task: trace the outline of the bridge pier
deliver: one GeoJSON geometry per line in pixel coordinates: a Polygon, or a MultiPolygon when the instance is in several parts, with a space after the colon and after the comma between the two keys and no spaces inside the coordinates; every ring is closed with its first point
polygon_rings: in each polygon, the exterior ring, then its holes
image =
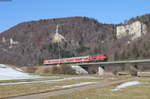
{"type": "Polygon", "coordinates": [[[83,66],[81,67],[89,73],[87,74],[93,74],[104,75],[105,70],[104,66],[100,66],[97,65],[93,66],[83,66]]]}
{"type": "Polygon", "coordinates": [[[105,71],[104,68],[104,66],[84,66],[81,68],[85,69],[88,73],[89,74],[96,74],[103,75],[105,71]]]}
{"type": "Polygon", "coordinates": [[[105,73],[104,68],[103,66],[99,66],[98,68],[98,72],[96,72],[100,75],[104,75],[104,71],[105,73]]]}
{"type": "Polygon", "coordinates": [[[138,76],[138,73],[139,69],[137,64],[133,64],[131,68],[131,75],[134,76],[138,76]]]}
{"type": "Polygon", "coordinates": [[[77,74],[88,74],[88,71],[81,67],[82,66],[76,65],[71,65],[71,67],[75,70],[77,74]]]}

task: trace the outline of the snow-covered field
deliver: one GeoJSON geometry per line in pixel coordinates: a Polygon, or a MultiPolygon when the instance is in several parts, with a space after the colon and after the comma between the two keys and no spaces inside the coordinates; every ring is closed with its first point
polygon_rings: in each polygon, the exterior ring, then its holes
{"type": "Polygon", "coordinates": [[[23,81],[19,82],[12,82],[4,83],[0,83],[0,85],[13,85],[24,84],[37,83],[51,83],[63,81],[75,80],[84,79],[99,79],[96,77],[84,76],[82,77],[75,77],[63,78],[50,80],[46,80],[36,81],[27,81],[21,82],[23,81]]]}
{"type": "Polygon", "coordinates": [[[125,88],[131,86],[142,84],[141,82],[137,81],[132,81],[130,82],[126,82],[117,86],[116,88],[112,89],[112,91],[117,91],[123,88],[125,88]]]}
{"type": "Polygon", "coordinates": [[[22,79],[28,79],[35,78],[39,78],[39,76],[32,75],[25,73],[23,73],[20,69],[16,68],[12,68],[9,66],[2,64],[0,64],[0,80],[9,80],[22,79]]]}
{"type": "Polygon", "coordinates": [[[65,88],[76,87],[84,85],[94,84],[98,82],[83,82],[75,84],[60,86],[55,86],[61,88],[65,88]]]}

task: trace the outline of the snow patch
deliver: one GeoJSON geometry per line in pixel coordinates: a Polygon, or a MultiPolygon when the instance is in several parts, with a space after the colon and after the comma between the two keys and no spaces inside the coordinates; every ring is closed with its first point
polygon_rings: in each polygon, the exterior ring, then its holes
{"type": "Polygon", "coordinates": [[[84,77],[75,77],[65,78],[59,79],[49,80],[37,81],[33,81],[27,82],[29,81],[23,82],[13,82],[11,83],[12,82],[6,83],[0,83],[0,85],[13,85],[24,84],[37,83],[50,83],[62,81],[74,80],[83,79],[99,79],[96,77],[82,76],[84,77]]]}
{"type": "Polygon", "coordinates": [[[73,77],[60,79],[52,80],[47,80],[50,81],[63,81],[72,80],[85,79],[99,79],[96,77],[84,76],[82,77],[73,77]]]}
{"type": "Polygon", "coordinates": [[[98,82],[84,82],[75,84],[60,86],[56,86],[56,87],[63,88],[76,87],[84,85],[94,84],[98,82]]]}
{"type": "Polygon", "coordinates": [[[16,68],[12,68],[6,65],[2,64],[0,64],[0,80],[9,80],[22,79],[28,79],[35,78],[39,78],[40,76],[31,75],[26,73],[21,72],[21,70],[17,68],[15,69],[16,68]]]}
{"type": "Polygon", "coordinates": [[[122,84],[121,84],[115,88],[111,90],[113,91],[117,91],[123,88],[125,88],[131,86],[142,84],[141,82],[137,81],[133,81],[129,82],[126,82],[122,84]]]}

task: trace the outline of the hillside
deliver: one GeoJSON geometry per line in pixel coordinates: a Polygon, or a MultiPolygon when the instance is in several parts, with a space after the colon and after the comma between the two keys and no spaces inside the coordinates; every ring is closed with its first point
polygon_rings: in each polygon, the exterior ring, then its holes
{"type": "Polygon", "coordinates": [[[37,65],[42,64],[43,60],[48,59],[59,58],[59,49],[60,51],[60,58],[64,57],[81,56],[85,55],[106,54],[109,56],[109,60],[135,59],[144,58],[150,58],[150,32],[149,34],[150,28],[150,16],[148,13],[147,15],[135,17],[121,24],[113,25],[115,24],[103,24],[98,22],[97,20],[86,17],[73,17],[65,18],[51,19],[35,21],[21,23],[0,34],[0,63],[7,64],[11,64],[15,65],[24,66],[37,65]],[[55,33],[56,27],[59,24],[58,34],[55,33]],[[60,41],[59,43],[54,41],[60,41]]]}
{"type": "Polygon", "coordinates": [[[58,58],[59,54],[59,50],[58,50],[60,47],[61,57],[81,56],[84,55],[91,55],[105,53],[106,51],[106,47],[107,47],[105,43],[107,43],[114,39],[115,33],[115,25],[108,24],[104,24],[100,23],[94,19],[92,19],[85,17],[72,17],[68,18],[53,19],[34,21],[21,23],[0,34],[0,54],[1,58],[0,59],[0,63],[4,63],[23,66],[31,65],[35,65],[42,64],[43,59],[58,58]],[[65,40],[58,45],[57,43],[53,43],[52,41],[55,34],[56,26],[58,23],[59,25],[59,33],[63,36],[65,40]]]}

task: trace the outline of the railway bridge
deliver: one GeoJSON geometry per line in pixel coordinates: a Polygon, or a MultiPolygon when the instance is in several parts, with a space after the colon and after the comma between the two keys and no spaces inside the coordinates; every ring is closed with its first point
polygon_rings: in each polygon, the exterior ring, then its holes
{"type": "Polygon", "coordinates": [[[150,70],[150,59],[144,59],[140,60],[136,60],[120,61],[116,61],[104,62],[100,62],[84,63],[80,63],[76,64],[76,65],[81,67],[85,69],[88,73],[97,73],[101,75],[103,75],[106,70],[106,72],[110,71],[108,72],[112,71],[110,72],[120,71],[124,71],[128,69],[130,69],[140,71],[146,71],[150,70]]]}

